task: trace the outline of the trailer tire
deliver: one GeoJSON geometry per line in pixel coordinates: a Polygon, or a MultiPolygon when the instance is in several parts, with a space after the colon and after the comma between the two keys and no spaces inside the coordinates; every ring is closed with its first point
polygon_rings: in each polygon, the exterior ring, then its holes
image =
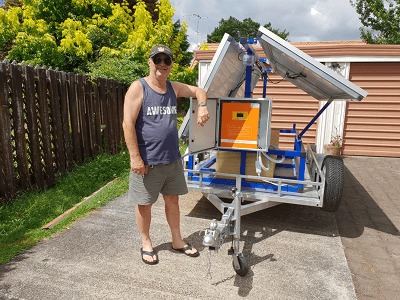
{"type": "Polygon", "coordinates": [[[324,159],[322,166],[322,170],[325,174],[325,187],[323,203],[322,210],[330,212],[335,212],[338,208],[342,199],[344,179],[344,164],[342,158],[338,156],[333,156],[328,155],[324,159]]]}
{"type": "MultiPolygon", "coordinates": [[[[239,263],[240,267],[241,268],[237,270],[234,268],[235,271],[238,275],[244,277],[249,271],[249,267],[247,261],[245,257],[239,255],[238,258],[237,256],[239,263]]],[[[233,267],[234,267],[234,263],[233,262],[233,267]]]]}

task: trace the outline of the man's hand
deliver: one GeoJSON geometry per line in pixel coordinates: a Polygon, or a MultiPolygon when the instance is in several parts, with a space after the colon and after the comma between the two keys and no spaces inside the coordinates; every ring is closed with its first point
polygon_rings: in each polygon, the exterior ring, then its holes
{"type": "Polygon", "coordinates": [[[210,118],[207,107],[205,106],[200,106],[199,108],[198,106],[197,119],[197,124],[200,124],[203,128],[204,126],[204,125],[210,118]]]}
{"type": "Polygon", "coordinates": [[[131,159],[131,170],[135,173],[139,175],[143,175],[148,173],[148,165],[144,165],[143,161],[140,157],[139,159],[131,159]]]}
{"type": "MultiPolygon", "coordinates": [[[[207,95],[206,91],[198,87],[193,86],[174,81],[171,81],[171,83],[175,92],[177,97],[192,97],[197,98],[197,102],[198,104],[203,103],[201,102],[207,103],[207,95]]],[[[200,106],[198,107],[197,118],[197,124],[202,125],[200,126],[204,127],[204,125],[210,118],[208,111],[207,106],[200,106]]]]}

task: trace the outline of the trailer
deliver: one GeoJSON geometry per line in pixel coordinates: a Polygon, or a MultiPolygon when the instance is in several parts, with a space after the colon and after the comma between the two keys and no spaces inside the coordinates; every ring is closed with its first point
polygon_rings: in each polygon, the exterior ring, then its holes
{"type": "MultiPolygon", "coordinates": [[[[209,250],[208,261],[211,251],[218,251],[228,238],[232,238],[232,247],[227,253],[232,256],[233,268],[238,275],[245,276],[249,270],[248,264],[239,247],[241,220],[242,216],[284,203],[319,207],[326,211],[333,212],[337,210],[342,197],[344,173],[344,165],[341,157],[316,153],[315,145],[304,145],[302,139],[304,134],[333,101],[361,101],[368,93],[265,28],[260,26],[256,39],[242,38],[239,43],[228,34],[224,35],[200,87],[206,90],[208,98],[207,105],[211,119],[202,127],[196,123],[197,105],[195,99],[191,99],[190,107],[178,135],[189,143],[185,157],[185,171],[188,189],[202,193],[223,214],[220,221],[212,220],[210,227],[204,230],[203,244],[209,250]],[[328,101],[306,127],[298,130],[295,123],[292,128],[271,129],[272,98],[266,98],[268,72],[274,72],[303,90],[318,100],[328,101]],[[278,145],[280,133],[287,133],[293,136],[293,150],[281,150],[278,145]],[[260,78],[264,79],[263,98],[253,98],[253,89],[260,78]],[[266,58],[260,58],[253,47],[256,42],[262,46],[266,58]]],[[[210,266],[206,278],[211,278],[210,266]]]]}

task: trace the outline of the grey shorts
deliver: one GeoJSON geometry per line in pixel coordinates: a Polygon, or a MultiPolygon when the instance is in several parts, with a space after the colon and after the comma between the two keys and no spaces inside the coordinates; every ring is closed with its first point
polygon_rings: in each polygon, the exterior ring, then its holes
{"type": "Polygon", "coordinates": [[[128,196],[129,200],[136,204],[143,205],[150,205],[155,203],[160,193],[168,196],[183,195],[188,193],[186,181],[184,175],[182,162],[180,158],[176,162],[169,164],[164,164],[149,166],[148,173],[143,176],[135,173],[131,170],[130,172],[129,187],[129,191],[128,196]]]}

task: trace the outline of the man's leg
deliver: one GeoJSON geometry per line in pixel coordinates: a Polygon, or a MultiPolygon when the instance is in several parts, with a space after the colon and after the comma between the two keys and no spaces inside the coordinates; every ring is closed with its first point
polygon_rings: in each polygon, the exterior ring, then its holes
{"type": "MultiPolygon", "coordinates": [[[[136,219],[138,227],[142,237],[142,241],[143,251],[149,251],[149,252],[153,251],[153,249],[149,233],[150,229],[151,219],[151,209],[152,205],[137,205],[136,212],[136,219]]],[[[152,256],[144,255],[143,258],[147,261],[152,262],[156,260],[156,256],[150,257],[152,256]]]]}
{"type": "MultiPolygon", "coordinates": [[[[165,203],[165,209],[167,220],[171,230],[172,238],[172,247],[176,249],[180,249],[189,246],[183,240],[181,236],[180,229],[180,219],[179,200],[179,196],[171,196],[163,195],[165,203]]],[[[192,247],[192,249],[185,252],[189,254],[193,254],[198,251],[192,247]]]]}

